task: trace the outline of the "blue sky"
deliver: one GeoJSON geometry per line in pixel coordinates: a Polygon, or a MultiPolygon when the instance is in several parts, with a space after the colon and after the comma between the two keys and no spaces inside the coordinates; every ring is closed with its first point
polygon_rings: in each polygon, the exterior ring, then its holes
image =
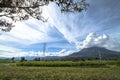
{"type": "Polygon", "coordinates": [[[43,10],[43,17],[48,18],[48,22],[44,23],[35,19],[31,19],[27,21],[17,22],[11,32],[6,33],[0,32],[3,34],[1,35],[0,36],[0,57],[12,57],[31,56],[43,56],[43,43],[47,43],[46,50],[46,56],[62,56],[70,54],[73,52],[81,50],[81,49],[93,46],[97,46],[104,47],[108,49],[116,51],[120,51],[120,6],[120,1],[118,0],[87,0],[87,1],[90,5],[87,10],[82,12],[83,13],[61,13],[59,8],[53,3],[49,4],[49,5],[44,7],[43,10]]]}

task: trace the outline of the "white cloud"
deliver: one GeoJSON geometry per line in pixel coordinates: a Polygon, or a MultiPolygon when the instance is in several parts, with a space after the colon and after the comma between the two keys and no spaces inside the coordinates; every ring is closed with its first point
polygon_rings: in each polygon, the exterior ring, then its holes
{"type": "Polygon", "coordinates": [[[107,42],[109,39],[109,37],[108,36],[104,34],[99,36],[96,35],[96,33],[89,33],[86,38],[86,39],[81,42],[77,42],[76,44],[76,48],[80,50],[84,48],[92,47],[93,46],[105,47],[107,43],[107,42]]]}
{"type": "MultiPolygon", "coordinates": [[[[27,51],[28,52],[20,51],[20,50],[13,48],[9,48],[7,51],[1,51],[0,57],[33,57],[34,56],[34,57],[44,57],[44,56],[65,56],[71,54],[73,51],[72,50],[66,50],[66,49],[64,49],[58,52],[46,52],[44,55],[43,52],[39,51],[38,52],[35,52],[35,51],[27,51]],[[18,51],[14,51],[13,53],[12,50],[18,50],[18,51]],[[12,49],[12,50],[9,50],[9,49],[12,49]],[[11,51],[11,52],[10,51],[11,51]]],[[[5,48],[7,48],[6,46],[5,48]]]]}
{"type": "Polygon", "coordinates": [[[74,51],[70,50],[62,49],[61,51],[55,52],[46,52],[44,55],[43,52],[38,51],[38,52],[33,51],[25,52],[23,55],[25,56],[37,56],[35,57],[40,56],[40,57],[49,56],[65,56],[70,54],[74,51]],[[25,54],[26,52],[26,55],[24,55],[25,54]]]}
{"type": "Polygon", "coordinates": [[[61,13],[61,12],[58,6],[53,3],[51,4],[50,4],[44,8],[43,15],[48,17],[48,23],[58,29],[61,34],[63,34],[64,38],[70,42],[70,43],[73,42],[73,43],[77,41],[77,39],[82,37],[86,35],[87,33],[96,31],[100,30],[100,27],[96,27],[95,23],[87,17],[87,12],[84,11],[80,13],[61,13]]]}
{"type": "Polygon", "coordinates": [[[80,33],[79,30],[79,28],[77,24],[75,23],[77,23],[77,19],[79,19],[77,14],[76,15],[71,13],[66,13],[68,14],[64,13],[61,13],[60,8],[59,10],[58,6],[53,3],[51,4],[45,8],[44,7],[43,15],[48,17],[48,23],[58,29],[59,33],[60,31],[62,35],[63,33],[64,38],[70,42],[76,42],[77,41],[76,38],[78,37],[78,33],[80,33]]]}
{"type": "Polygon", "coordinates": [[[0,44],[0,49],[1,51],[10,52],[20,52],[21,50],[17,48],[7,46],[1,45],[0,44]]]}
{"type": "Polygon", "coordinates": [[[8,46],[0,45],[0,57],[15,57],[19,55],[20,54],[16,54],[23,51],[20,49],[8,46]]]}
{"type": "Polygon", "coordinates": [[[33,19],[34,20],[30,20],[26,22],[17,22],[15,25],[17,26],[15,27],[10,31],[12,32],[6,33],[2,33],[4,34],[0,35],[0,40],[2,40],[4,42],[16,42],[16,43],[28,45],[36,43],[51,42],[62,40],[57,38],[56,38],[52,36],[50,36],[48,35],[52,33],[50,33],[51,31],[52,30],[53,30],[49,24],[40,22],[40,21],[33,19]]]}
{"type": "Polygon", "coordinates": [[[107,44],[105,46],[107,49],[120,52],[120,41],[116,39],[112,38],[107,42],[107,44]]]}
{"type": "MultiPolygon", "coordinates": [[[[24,24],[25,23],[18,22],[17,24],[16,22],[16,27],[14,28],[13,29],[10,33],[10,35],[11,35],[15,38],[21,41],[18,42],[22,43],[20,42],[29,44],[34,43],[38,43],[36,42],[40,41],[46,37],[47,37],[47,34],[44,33],[31,28],[31,27],[24,24]]],[[[37,26],[32,26],[35,27],[37,26]]],[[[38,25],[37,27],[39,27],[38,25]]]]}
{"type": "Polygon", "coordinates": [[[57,55],[62,56],[66,56],[71,54],[75,51],[63,49],[60,51],[59,51],[57,55]]]}
{"type": "Polygon", "coordinates": [[[6,40],[6,38],[4,36],[0,35],[0,40],[6,40]]]}

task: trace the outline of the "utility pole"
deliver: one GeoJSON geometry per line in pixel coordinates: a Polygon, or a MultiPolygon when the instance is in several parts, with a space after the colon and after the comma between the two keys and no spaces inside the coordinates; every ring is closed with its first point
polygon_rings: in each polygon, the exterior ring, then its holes
{"type": "Polygon", "coordinates": [[[43,55],[45,58],[46,54],[45,56],[46,47],[46,43],[43,43],[43,55]]]}
{"type": "Polygon", "coordinates": [[[102,57],[100,50],[99,52],[98,50],[99,55],[99,59],[101,63],[102,57]]]}

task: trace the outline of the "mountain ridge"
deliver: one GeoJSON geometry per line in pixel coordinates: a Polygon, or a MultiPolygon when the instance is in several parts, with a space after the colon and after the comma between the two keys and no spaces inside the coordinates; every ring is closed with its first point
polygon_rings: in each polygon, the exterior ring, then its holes
{"type": "Polygon", "coordinates": [[[109,50],[103,47],[98,47],[94,46],[94,47],[85,48],[80,51],[76,52],[73,53],[65,57],[74,57],[78,58],[76,57],[83,58],[99,58],[100,54],[102,58],[105,59],[120,59],[120,52],[109,50]]]}

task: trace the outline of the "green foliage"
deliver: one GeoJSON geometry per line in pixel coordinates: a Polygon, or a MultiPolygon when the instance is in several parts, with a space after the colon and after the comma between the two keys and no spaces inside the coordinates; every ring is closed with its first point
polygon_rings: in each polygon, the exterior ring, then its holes
{"type": "Polygon", "coordinates": [[[120,61],[116,62],[116,65],[119,66],[120,66],[120,61]]]}
{"type": "Polygon", "coordinates": [[[11,60],[0,59],[0,63],[13,63],[13,61],[11,60]]]}
{"type": "Polygon", "coordinates": [[[0,80],[120,80],[120,75],[119,77],[120,71],[120,67],[104,68],[86,68],[82,67],[84,68],[68,67],[23,67],[9,66],[1,67],[0,65],[0,80]]]}
{"type": "Polygon", "coordinates": [[[101,61],[103,62],[95,61],[88,61],[80,62],[60,61],[47,61],[49,62],[41,61],[34,61],[18,62],[13,64],[17,64],[17,66],[13,65],[5,66],[0,66],[0,80],[120,80],[120,75],[119,77],[120,71],[120,66],[117,65],[120,64],[120,61],[118,60],[111,60],[113,61],[107,60],[109,61],[101,61]],[[109,67],[105,67],[108,65],[109,65],[109,67]],[[42,67],[39,66],[41,65],[42,67]],[[40,67],[35,67],[38,66],[40,67]]]}
{"type": "Polygon", "coordinates": [[[89,67],[103,67],[104,66],[105,68],[106,64],[105,63],[99,62],[88,62],[90,61],[82,62],[77,62],[63,61],[45,61],[47,62],[43,61],[27,61],[25,62],[19,62],[15,64],[18,66],[29,66],[42,67],[80,67],[84,66],[89,67]]]}
{"type": "Polygon", "coordinates": [[[21,61],[20,59],[21,62],[28,61],[24,58],[26,57],[21,57],[21,61]]]}
{"type": "Polygon", "coordinates": [[[119,66],[120,64],[120,60],[106,60],[101,62],[104,63],[106,65],[114,65],[119,66]]]}

